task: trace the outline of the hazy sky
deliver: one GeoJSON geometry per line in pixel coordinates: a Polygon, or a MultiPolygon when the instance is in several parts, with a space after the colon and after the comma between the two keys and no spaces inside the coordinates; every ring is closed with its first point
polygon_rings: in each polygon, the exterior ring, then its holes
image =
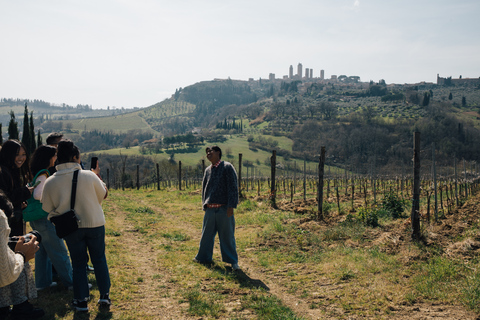
{"type": "Polygon", "coordinates": [[[322,68],[328,78],[332,75],[357,75],[364,81],[384,79],[388,83],[436,82],[436,75],[469,78],[480,78],[480,0],[236,0],[0,0],[0,97],[38,99],[54,103],[87,104],[94,108],[119,107],[146,107],[171,96],[175,90],[204,80],[229,77],[241,80],[265,78],[272,72],[279,78],[288,74],[289,66],[302,63],[304,68],[312,68],[316,77],[322,68]]]}

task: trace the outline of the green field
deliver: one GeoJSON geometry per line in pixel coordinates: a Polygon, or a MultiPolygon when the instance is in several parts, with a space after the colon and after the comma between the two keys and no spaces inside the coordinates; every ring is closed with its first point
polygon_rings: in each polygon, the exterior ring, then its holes
{"type": "Polygon", "coordinates": [[[85,131],[99,130],[102,131],[111,131],[115,133],[125,133],[131,130],[140,130],[155,133],[146,122],[143,118],[138,115],[138,112],[130,113],[107,117],[87,118],[72,120],[65,121],[63,125],[67,126],[71,124],[73,130],[80,131],[78,132],[85,131]]]}

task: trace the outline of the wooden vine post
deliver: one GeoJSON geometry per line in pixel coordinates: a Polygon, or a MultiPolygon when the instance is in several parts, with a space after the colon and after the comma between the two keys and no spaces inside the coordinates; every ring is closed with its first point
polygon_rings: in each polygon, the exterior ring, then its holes
{"type": "Polygon", "coordinates": [[[139,166],[137,163],[136,170],[136,185],[138,191],[140,187],[139,174],[139,166]]]}
{"type": "Polygon", "coordinates": [[[276,150],[274,150],[272,151],[271,162],[271,177],[270,188],[271,186],[270,194],[271,204],[273,208],[277,208],[276,203],[276,183],[275,179],[276,169],[276,150]]]}
{"type": "Polygon", "coordinates": [[[412,206],[411,218],[412,228],[412,239],[416,240],[420,240],[420,217],[419,213],[420,189],[420,132],[414,132],[414,154],[413,158],[414,164],[413,163],[414,169],[413,193],[412,206]]]}
{"type": "Polygon", "coordinates": [[[321,148],[321,153],[319,161],[319,167],[318,174],[319,172],[318,189],[318,214],[317,219],[319,220],[323,220],[324,219],[323,208],[323,197],[324,177],[325,155],[325,148],[323,145],[321,148]]]}
{"type": "Polygon", "coordinates": [[[239,157],[238,174],[238,186],[239,198],[243,198],[242,191],[242,159],[242,155],[240,152],[239,157]]]}
{"type": "Polygon", "coordinates": [[[181,161],[179,161],[179,165],[178,182],[179,190],[182,190],[182,165],[181,161]]]}
{"type": "Polygon", "coordinates": [[[159,165],[160,164],[156,163],[156,174],[157,186],[157,190],[160,190],[160,178],[159,169],[159,165]]]}

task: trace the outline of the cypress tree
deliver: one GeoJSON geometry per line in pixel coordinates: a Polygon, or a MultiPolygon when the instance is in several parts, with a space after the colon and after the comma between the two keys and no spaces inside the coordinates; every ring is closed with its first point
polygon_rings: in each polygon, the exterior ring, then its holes
{"type": "Polygon", "coordinates": [[[41,146],[43,144],[42,139],[40,132],[40,130],[38,130],[37,141],[37,146],[41,146]]]}
{"type": "Polygon", "coordinates": [[[23,128],[22,141],[25,147],[27,152],[31,154],[31,148],[30,150],[31,145],[30,130],[29,123],[28,110],[27,103],[25,103],[24,116],[23,128]]]}
{"type": "Polygon", "coordinates": [[[30,144],[31,142],[30,149],[30,154],[31,154],[35,151],[36,147],[35,138],[34,125],[33,110],[30,114],[30,121],[29,125],[30,133],[30,144]]]}
{"type": "Polygon", "coordinates": [[[15,116],[13,110],[11,110],[9,114],[10,114],[11,120],[10,118],[8,130],[9,139],[18,139],[19,137],[18,127],[18,123],[15,119],[15,116]]]}

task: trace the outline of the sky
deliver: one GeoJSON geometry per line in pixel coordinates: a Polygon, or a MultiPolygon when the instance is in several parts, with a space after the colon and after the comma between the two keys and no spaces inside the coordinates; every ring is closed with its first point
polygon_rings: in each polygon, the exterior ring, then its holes
{"type": "Polygon", "coordinates": [[[147,107],[170,97],[177,89],[214,78],[249,79],[267,79],[271,72],[281,79],[293,64],[295,74],[298,63],[313,70],[314,77],[318,77],[323,68],[326,79],[334,75],[359,76],[361,81],[378,81],[382,78],[388,83],[436,82],[436,76],[472,78],[480,78],[480,0],[201,0],[0,0],[0,98],[38,99],[57,104],[89,105],[95,108],[147,107]]]}

